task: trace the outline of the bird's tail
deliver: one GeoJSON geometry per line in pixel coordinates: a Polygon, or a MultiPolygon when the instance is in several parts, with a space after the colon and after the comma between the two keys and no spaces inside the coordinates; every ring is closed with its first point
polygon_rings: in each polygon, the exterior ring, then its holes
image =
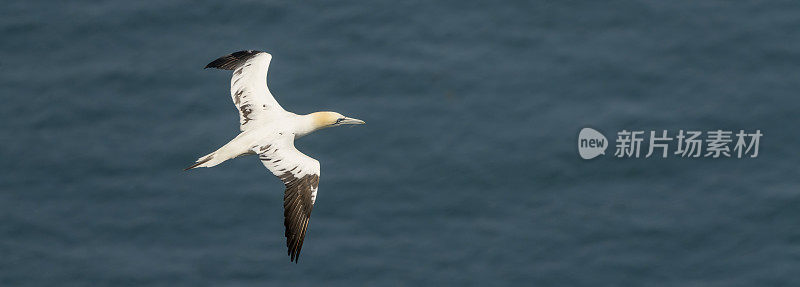
{"type": "Polygon", "coordinates": [[[199,158],[196,162],[196,163],[191,166],[190,166],[183,170],[186,171],[199,167],[210,167],[214,165],[208,165],[208,164],[214,157],[214,153],[212,153],[205,156],[199,158]]]}
{"type": "Polygon", "coordinates": [[[251,153],[248,142],[244,142],[242,137],[244,133],[242,133],[228,143],[213,152],[198,159],[195,164],[185,169],[184,171],[200,167],[213,167],[223,162],[241,155],[251,153]]]}

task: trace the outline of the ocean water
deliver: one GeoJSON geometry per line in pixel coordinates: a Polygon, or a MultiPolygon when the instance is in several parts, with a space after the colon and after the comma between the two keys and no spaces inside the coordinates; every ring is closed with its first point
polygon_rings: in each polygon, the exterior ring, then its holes
{"type": "Polygon", "coordinates": [[[800,77],[800,3],[793,1],[480,1],[92,1],[9,1],[0,7],[0,286],[729,286],[800,286],[800,192],[798,120],[800,77]],[[198,157],[216,149],[238,134],[238,117],[228,95],[229,72],[201,69],[212,59],[245,48],[272,52],[269,87],[284,107],[299,114],[329,109],[367,121],[365,126],[328,129],[298,140],[298,149],[322,162],[320,190],[299,264],[289,263],[283,236],[282,185],[253,157],[240,157],[211,169],[181,172],[198,157]],[[762,130],[758,158],[613,158],[613,146],[600,158],[585,161],[577,155],[576,133],[585,126],[595,127],[613,141],[618,130],[762,130]]]}

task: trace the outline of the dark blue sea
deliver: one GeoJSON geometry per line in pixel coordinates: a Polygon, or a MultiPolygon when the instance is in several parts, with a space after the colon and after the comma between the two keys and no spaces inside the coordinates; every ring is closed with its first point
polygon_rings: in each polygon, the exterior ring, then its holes
{"type": "Polygon", "coordinates": [[[800,46],[800,3],[794,1],[40,1],[10,0],[0,6],[0,286],[800,286],[800,46]],[[320,189],[299,263],[289,263],[283,235],[283,185],[253,156],[236,158],[211,169],[181,170],[238,135],[238,116],[229,96],[230,72],[202,68],[209,62],[228,53],[246,49],[266,50],[273,55],[268,81],[272,92],[285,109],[302,114],[327,109],[365,120],[365,126],[327,129],[298,140],[298,149],[322,162],[320,189]],[[613,155],[618,131],[718,130],[762,132],[758,157],[680,157],[618,158],[613,155]],[[582,127],[594,127],[611,141],[606,154],[588,161],[578,156],[577,137],[582,127]]]}

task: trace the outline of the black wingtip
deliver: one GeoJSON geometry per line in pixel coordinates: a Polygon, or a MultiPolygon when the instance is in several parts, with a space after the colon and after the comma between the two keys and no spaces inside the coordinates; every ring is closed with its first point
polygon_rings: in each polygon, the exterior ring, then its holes
{"type": "Polygon", "coordinates": [[[290,258],[290,262],[293,262],[297,264],[299,260],[299,253],[297,253],[294,249],[290,247],[288,250],[288,254],[290,258]]]}
{"type": "Polygon", "coordinates": [[[211,62],[204,67],[204,69],[213,68],[225,70],[233,70],[241,63],[248,60],[254,56],[262,52],[263,51],[249,50],[243,50],[227,55],[221,57],[211,62]]]}
{"type": "Polygon", "coordinates": [[[302,248],[303,239],[294,238],[291,242],[287,239],[288,254],[290,257],[290,262],[295,262],[296,264],[299,262],[300,252],[302,248]]]}

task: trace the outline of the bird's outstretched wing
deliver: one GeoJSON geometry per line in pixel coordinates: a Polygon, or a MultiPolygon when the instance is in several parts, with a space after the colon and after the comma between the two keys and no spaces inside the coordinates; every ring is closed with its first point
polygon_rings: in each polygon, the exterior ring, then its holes
{"type": "Polygon", "coordinates": [[[297,262],[303,244],[314,203],[316,198],[319,180],[320,168],[319,162],[294,148],[293,137],[284,136],[279,139],[253,148],[253,152],[257,153],[263,164],[286,185],[284,196],[284,222],[288,251],[291,261],[297,262]]]}
{"type": "Polygon", "coordinates": [[[270,92],[267,85],[267,73],[272,56],[268,53],[259,51],[248,50],[233,53],[219,58],[208,64],[205,68],[214,68],[226,70],[233,70],[233,75],[231,81],[231,96],[234,103],[239,112],[240,118],[240,130],[245,131],[251,126],[253,121],[269,121],[271,117],[277,115],[280,111],[284,111],[270,92]]]}

